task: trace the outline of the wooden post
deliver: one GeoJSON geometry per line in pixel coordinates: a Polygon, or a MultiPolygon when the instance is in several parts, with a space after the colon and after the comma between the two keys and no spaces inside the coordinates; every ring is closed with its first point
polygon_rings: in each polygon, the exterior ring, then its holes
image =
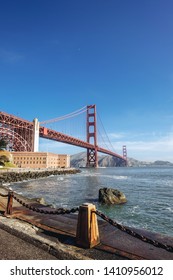
{"type": "Polygon", "coordinates": [[[97,210],[96,209],[95,205],[87,203],[83,203],[79,208],[78,220],[77,224],[76,241],[77,245],[78,245],[84,248],[91,248],[95,246],[100,243],[99,233],[98,228],[97,218],[95,213],[93,212],[97,210]]]}
{"type": "Polygon", "coordinates": [[[8,198],[7,205],[6,214],[11,215],[12,215],[12,211],[13,199],[13,192],[9,191],[8,194],[8,198]]]}

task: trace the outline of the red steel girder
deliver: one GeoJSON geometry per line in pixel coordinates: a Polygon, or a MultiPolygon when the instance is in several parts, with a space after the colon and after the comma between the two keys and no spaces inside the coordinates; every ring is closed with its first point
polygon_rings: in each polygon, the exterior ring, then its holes
{"type": "MultiPolygon", "coordinates": [[[[0,122],[1,132],[3,127],[10,130],[15,132],[13,133],[16,135],[20,135],[21,138],[23,138],[23,141],[27,141],[26,147],[27,151],[32,151],[33,131],[33,122],[28,121],[18,117],[2,112],[0,112],[0,122]]],[[[39,136],[43,138],[52,140],[84,148],[88,149],[91,151],[95,150],[95,151],[107,154],[113,156],[114,156],[125,161],[124,157],[109,150],[104,149],[88,142],[86,142],[77,138],[67,135],[45,127],[40,127],[39,130],[39,136]]],[[[16,142],[15,146],[17,151],[23,151],[23,147],[22,146],[18,144],[21,140],[16,138],[16,142]]],[[[93,136],[91,132],[88,133],[89,137],[93,136]]],[[[95,138],[96,140],[96,135],[95,138]]],[[[10,140],[12,139],[11,137],[10,140]]]]}
{"type": "Polygon", "coordinates": [[[116,157],[125,161],[125,158],[122,156],[109,150],[99,147],[97,147],[97,151],[102,153],[116,157]]]}
{"type": "Polygon", "coordinates": [[[0,123],[3,124],[9,125],[17,128],[32,129],[33,129],[33,122],[30,122],[21,118],[17,117],[13,115],[8,114],[4,112],[0,112],[0,123]]]}
{"type": "Polygon", "coordinates": [[[68,135],[58,132],[54,130],[43,127],[40,127],[39,129],[39,133],[40,137],[47,139],[53,140],[55,141],[62,142],[68,144],[85,148],[92,148],[95,146],[91,144],[77,138],[72,137],[68,135]]]}
{"type": "MultiPolygon", "coordinates": [[[[77,138],[72,137],[68,135],[58,132],[54,130],[43,127],[40,127],[39,130],[40,137],[43,138],[56,141],[61,142],[72,145],[93,150],[95,150],[95,145],[89,143],[81,140],[77,138]]],[[[97,146],[97,151],[103,153],[113,156],[114,156],[120,159],[125,159],[120,155],[115,153],[97,146]]]]}

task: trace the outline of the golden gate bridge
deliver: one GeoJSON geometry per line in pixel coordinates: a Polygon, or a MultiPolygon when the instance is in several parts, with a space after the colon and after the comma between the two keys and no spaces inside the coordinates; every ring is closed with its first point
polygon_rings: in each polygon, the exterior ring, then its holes
{"type": "MultiPolygon", "coordinates": [[[[64,116],[52,119],[45,121],[40,121],[40,123],[36,117],[32,122],[4,112],[0,112],[0,138],[6,139],[9,144],[11,150],[15,151],[36,152],[39,150],[39,138],[43,138],[46,139],[60,142],[84,148],[87,150],[87,167],[98,167],[98,152],[113,156],[121,161],[125,167],[127,163],[127,155],[126,146],[123,144],[122,155],[115,152],[113,146],[109,149],[98,145],[98,135],[97,122],[96,105],[88,105],[78,110],[64,116]],[[71,133],[66,133],[60,132],[54,129],[50,128],[51,124],[76,117],[85,113],[85,125],[83,125],[83,129],[85,126],[85,140],[69,135],[71,133]]],[[[78,121],[75,123],[75,127],[78,127],[79,122],[78,121]]],[[[111,143],[104,129],[105,134],[107,137],[109,143],[111,143]]]]}

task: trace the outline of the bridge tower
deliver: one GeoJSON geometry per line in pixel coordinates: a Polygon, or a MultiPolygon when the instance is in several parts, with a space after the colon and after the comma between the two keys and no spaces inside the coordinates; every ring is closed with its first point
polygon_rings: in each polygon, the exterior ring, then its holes
{"type": "Polygon", "coordinates": [[[86,166],[89,167],[98,167],[98,163],[97,146],[97,139],[96,122],[96,105],[90,105],[92,106],[87,106],[87,126],[86,124],[87,130],[87,142],[94,145],[94,148],[87,148],[87,162],[86,166]]]}
{"type": "Polygon", "coordinates": [[[126,145],[123,145],[123,157],[125,161],[125,165],[127,166],[127,150],[126,145]]]}

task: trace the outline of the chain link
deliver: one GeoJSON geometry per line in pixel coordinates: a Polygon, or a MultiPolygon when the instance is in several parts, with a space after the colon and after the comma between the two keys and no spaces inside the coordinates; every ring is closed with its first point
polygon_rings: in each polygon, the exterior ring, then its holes
{"type": "Polygon", "coordinates": [[[71,210],[63,208],[59,208],[54,211],[53,210],[51,211],[40,209],[32,206],[24,202],[20,199],[18,198],[13,194],[12,193],[13,198],[19,203],[23,206],[35,212],[43,214],[50,214],[54,215],[67,214],[74,213],[80,210],[79,209],[78,207],[70,209],[71,210]]]}
{"type": "Polygon", "coordinates": [[[7,195],[0,193],[0,196],[3,197],[8,197],[8,193],[7,195]]]}
{"type": "Polygon", "coordinates": [[[111,219],[107,216],[101,212],[97,210],[96,211],[93,211],[104,220],[108,222],[110,224],[114,226],[120,230],[127,233],[128,234],[134,237],[139,239],[144,242],[151,244],[156,247],[158,247],[166,250],[172,253],[173,253],[173,247],[169,245],[161,243],[155,240],[151,239],[136,232],[120,224],[119,224],[111,219]]]}
{"type": "MultiPolygon", "coordinates": [[[[118,223],[107,216],[101,212],[97,210],[92,212],[96,213],[99,216],[104,220],[113,226],[126,233],[134,237],[139,239],[144,242],[148,243],[156,247],[164,249],[168,251],[169,252],[173,253],[173,247],[169,245],[165,244],[149,238],[130,229],[118,223]]],[[[78,211],[79,211],[79,207],[73,208],[71,209],[59,208],[54,211],[53,210],[51,211],[40,209],[32,206],[24,202],[20,199],[15,196],[14,193],[11,193],[12,197],[20,204],[28,209],[38,213],[45,214],[50,214],[54,215],[67,214],[74,213],[78,211]]],[[[0,196],[4,197],[8,197],[8,195],[3,195],[5,194],[0,193],[0,196]]]]}

